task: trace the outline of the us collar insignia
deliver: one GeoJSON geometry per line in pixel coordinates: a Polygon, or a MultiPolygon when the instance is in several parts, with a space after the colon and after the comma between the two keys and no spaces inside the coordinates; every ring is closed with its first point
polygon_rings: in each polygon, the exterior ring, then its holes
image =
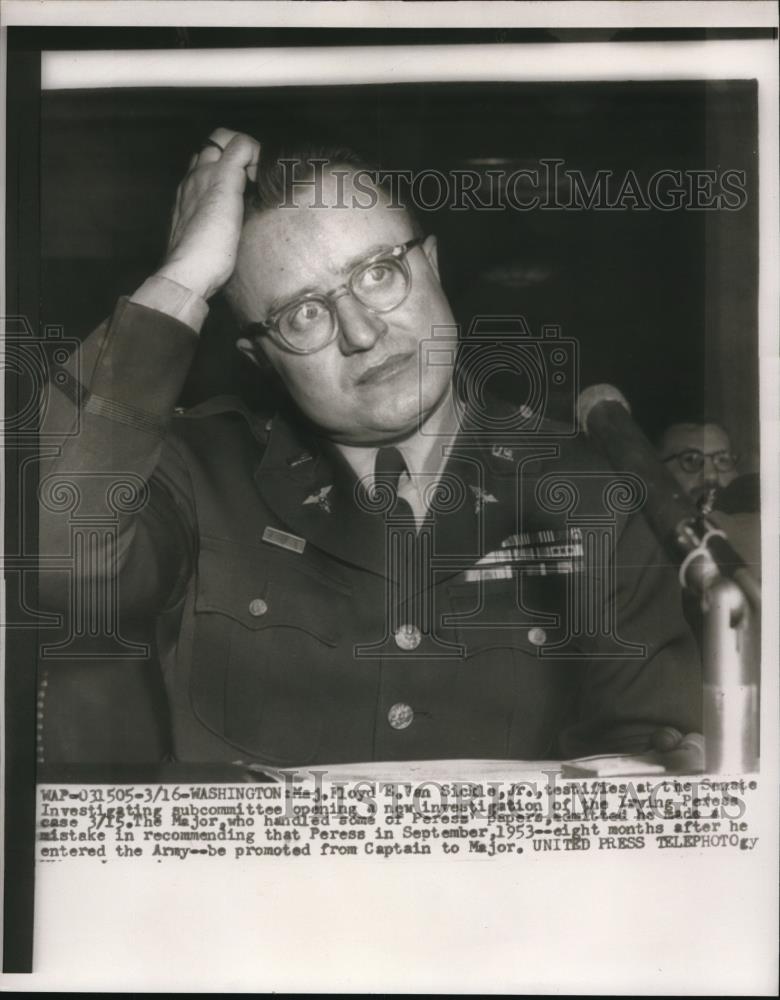
{"type": "Polygon", "coordinates": [[[469,486],[475,498],[475,513],[480,513],[484,507],[486,503],[498,503],[497,498],[491,494],[487,493],[477,486],[469,486]]]}
{"type": "Polygon", "coordinates": [[[332,485],[328,485],[323,487],[317,492],[308,496],[303,502],[303,505],[308,505],[315,504],[322,510],[327,513],[331,513],[332,511],[329,495],[332,489],[332,485]]]}
{"type": "Polygon", "coordinates": [[[514,453],[511,448],[497,444],[494,444],[491,449],[491,454],[496,457],[503,459],[509,462],[514,462],[514,453]]]}

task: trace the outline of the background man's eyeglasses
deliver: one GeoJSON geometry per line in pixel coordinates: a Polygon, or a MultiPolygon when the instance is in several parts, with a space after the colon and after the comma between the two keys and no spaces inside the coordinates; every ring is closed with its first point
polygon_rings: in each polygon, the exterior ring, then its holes
{"type": "Polygon", "coordinates": [[[338,333],[338,320],[334,305],[336,299],[344,295],[350,295],[369,311],[376,314],[387,313],[399,307],[406,299],[411,289],[412,277],[406,255],[425,240],[423,236],[375,253],[355,266],[344,284],[326,293],[311,293],[284,305],[270,314],[265,321],[251,325],[256,333],[267,332],[281,348],[299,354],[309,354],[321,350],[334,340],[338,333]]]}
{"type": "Polygon", "coordinates": [[[721,472],[729,472],[735,468],[739,457],[725,450],[709,453],[704,453],[697,449],[686,449],[666,457],[662,461],[668,462],[676,459],[684,472],[689,473],[697,473],[704,467],[705,459],[710,458],[716,471],[721,472]]]}

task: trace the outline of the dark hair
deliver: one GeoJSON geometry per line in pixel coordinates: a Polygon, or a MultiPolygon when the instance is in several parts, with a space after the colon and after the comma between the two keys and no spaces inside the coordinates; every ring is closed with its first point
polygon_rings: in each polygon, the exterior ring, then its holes
{"type": "Polygon", "coordinates": [[[686,413],[667,422],[653,438],[653,443],[659,451],[668,432],[672,427],[685,426],[702,427],[707,425],[717,427],[725,433],[731,441],[731,435],[723,421],[711,414],[696,411],[692,413],[686,413]]]}

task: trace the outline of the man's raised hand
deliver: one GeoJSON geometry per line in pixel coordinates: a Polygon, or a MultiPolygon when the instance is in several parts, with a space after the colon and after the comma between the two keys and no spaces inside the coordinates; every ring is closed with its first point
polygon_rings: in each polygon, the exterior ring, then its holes
{"type": "Polygon", "coordinates": [[[260,144],[248,135],[223,128],[213,130],[205,146],[191,158],[187,173],[178,188],[171,226],[166,259],[157,274],[175,281],[207,299],[223,287],[233,272],[243,219],[243,195],[247,179],[255,182],[260,153],[260,144]]]}

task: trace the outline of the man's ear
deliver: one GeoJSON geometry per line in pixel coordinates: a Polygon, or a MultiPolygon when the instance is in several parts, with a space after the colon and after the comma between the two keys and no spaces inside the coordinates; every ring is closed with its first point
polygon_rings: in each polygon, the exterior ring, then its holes
{"type": "Polygon", "coordinates": [[[236,342],[236,346],[240,353],[250,360],[256,366],[264,370],[269,366],[265,359],[258,358],[258,349],[253,341],[244,337],[240,337],[236,342]]]}
{"type": "Polygon", "coordinates": [[[431,234],[425,238],[422,244],[422,248],[428,260],[438,279],[440,277],[438,259],[438,252],[437,239],[435,235],[431,234]]]}

